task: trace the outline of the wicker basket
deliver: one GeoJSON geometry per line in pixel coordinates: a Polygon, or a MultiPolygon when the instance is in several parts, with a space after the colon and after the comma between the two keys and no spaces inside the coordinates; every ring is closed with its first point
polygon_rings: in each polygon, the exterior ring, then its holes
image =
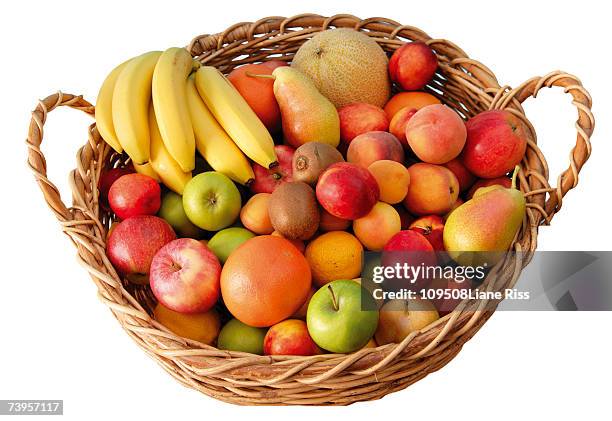
{"type": "MultiPolygon", "coordinates": [[[[330,354],[307,357],[263,356],[224,351],[176,336],[150,317],[154,302],[149,289],[136,289],[121,279],[105,255],[105,238],[111,217],[98,207],[98,182],[102,169],[123,164],[126,158],[114,154],[100,137],[93,123],[89,128],[88,142],[77,153],[77,168],[69,174],[74,203],[69,208],[64,204],[56,187],[47,177],[46,160],[40,148],[47,114],[61,105],[76,108],[92,116],[95,108],[80,96],[58,93],[41,100],[33,113],[28,136],[28,161],[46,201],[77,249],[80,261],[98,287],[99,298],[108,306],[121,325],[139,346],[182,384],[224,401],[240,404],[292,404],[311,405],[342,404],[375,399],[408,386],[448,363],[493,314],[470,302],[462,302],[459,309],[399,343],[361,350],[349,355],[330,354]]],[[[535,250],[539,225],[547,224],[560,209],[564,195],[577,184],[579,171],[591,153],[590,137],[594,126],[590,96],[576,77],[559,71],[531,79],[514,89],[499,85],[493,72],[480,63],[470,58],[458,47],[446,40],[431,38],[419,29],[381,18],[359,19],[350,15],[327,17],[307,14],[289,18],[271,17],[252,23],[238,23],[219,34],[198,36],[187,46],[195,58],[226,72],[241,64],[276,59],[289,61],[300,45],[317,33],[332,27],[350,27],[363,32],[377,41],[385,51],[391,52],[409,40],[424,41],[437,53],[440,69],[427,89],[466,118],[487,109],[505,109],[523,119],[536,139],[534,128],[524,115],[521,103],[545,87],[560,87],[572,96],[572,103],[578,111],[576,146],[571,150],[569,167],[558,178],[556,187],[550,187],[547,163],[535,140],[529,143],[519,177],[519,184],[528,202],[526,216],[513,248],[524,253],[511,254],[494,268],[485,281],[486,288],[497,290],[513,285],[535,250]]]]}

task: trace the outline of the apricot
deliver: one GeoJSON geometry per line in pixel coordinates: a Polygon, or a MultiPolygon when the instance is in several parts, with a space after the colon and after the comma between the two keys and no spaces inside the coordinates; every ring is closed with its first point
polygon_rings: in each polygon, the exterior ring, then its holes
{"type": "Polygon", "coordinates": [[[410,183],[407,195],[404,201],[404,205],[410,213],[417,215],[426,215],[430,214],[443,215],[449,211],[458,198],[459,190],[459,184],[457,178],[450,170],[443,166],[426,163],[417,163],[408,168],[410,175],[410,183]]]}
{"type": "Polygon", "coordinates": [[[354,221],[353,228],[355,235],[368,250],[375,251],[380,251],[394,235],[401,230],[401,221],[398,212],[389,204],[382,202],[378,202],[367,215],[354,221]]]}
{"type": "Polygon", "coordinates": [[[406,137],[409,145],[418,158],[425,162],[435,164],[443,164],[457,157],[461,152],[466,142],[467,133],[464,122],[454,110],[442,104],[437,104],[424,107],[411,117],[406,127],[406,137]]]}
{"type": "Polygon", "coordinates": [[[274,230],[270,220],[268,209],[268,204],[271,194],[269,193],[258,193],[251,197],[243,207],[240,213],[240,219],[244,227],[258,235],[271,234],[274,230]]]}
{"type": "Polygon", "coordinates": [[[374,131],[362,134],[353,139],[348,148],[347,153],[347,161],[358,165],[364,168],[368,168],[371,163],[380,160],[390,160],[402,163],[404,158],[404,153],[402,145],[396,137],[389,133],[380,131],[374,131]]]}
{"type": "Polygon", "coordinates": [[[339,108],[338,113],[340,120],[340,133],[341,141],[348,144],[358,135],[372,131],[387,131],[389,127],[389,121],[386,114],[382,108],[371,104],[363,103],[352,103],[339,108]]]}
{"type": "Polygon", "coordinates": [[[442,103],[436,97],[428,93],[415,91],[417,92],[401,92],[393,96],[387,103],[384,108],[384,110],[390,122],[397,112],[406,107],[419,110],[425,106],[442,103]]]}
{"type": "Polygon", "coordinates": [[[387,160],[380,160],[371,164],[368,168],[376,180],[378,184],[380,192],[380,201],[392,204],[400,203],[405,197],[408,191],[410,180],[410,174],[404,165],[395,161],[387,160]]]}

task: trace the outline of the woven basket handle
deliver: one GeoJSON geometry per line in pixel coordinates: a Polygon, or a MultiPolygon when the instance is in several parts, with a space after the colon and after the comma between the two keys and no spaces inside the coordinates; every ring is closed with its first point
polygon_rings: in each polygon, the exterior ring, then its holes
{"type": "Polygon", "coordinates": [[[58,92],[40,101],[35,110],[33,111],[26,142],[28,147],[28,164],[33,173],[40,188],[43,193],[45,200],[60,222],[65,222],[73,219],[71,213],[62,200],[60,193],[56,186],[47,178],[47,169],[46,160],[44,155],[40,148],[43,138],[44,133],[43,129],[48,113],[61,106],[65,106],[83,111],[93,117],[94,115],[94,106],[80,96],[58,92]]]}
{"type": "Polygon", "coordinates": [[[569,158],[570,162],[569,167],[558,176],[556,187],[543,188],[551,195],[540,210],[544,221],[548,223],[561,208],[563,198],[568,191],[576,187],[579,179],[578,175],[581,169],[590,156],[591,152],[591,144],[590,140],[594,127],[594,117],[591,110],[592,102],[590,95],[578,78],[570,74],[559,71],[554,71],[542,77],[535,77],[528,80],[513,90],[511,95],[521,103],[531,97],[535,98],[542,88],[561,87],[572,96],[572,103],[578,111],[578,118],[575,125],[577,132],[576,145],[571,149],[569,158]]]}

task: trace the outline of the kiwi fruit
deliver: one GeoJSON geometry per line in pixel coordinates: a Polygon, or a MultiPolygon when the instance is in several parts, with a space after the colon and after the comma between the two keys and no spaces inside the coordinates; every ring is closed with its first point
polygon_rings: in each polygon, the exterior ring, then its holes
{"type": "Polygon", "coordinates": [[[287,239],[298,240],[306,240],[310,238],[314,235],[318,228],[320,220],[320,215],[314,190],[307,183],[294,181],[280,184],[273,192],[270,197],[268,207],[268,211],[271,223],[274,229],[287,239]]]}
{"type": "Polygon", "coordinates": [[[327,144],[316,142],[309,142],[302,145],[295,151],[292,162],[293,178],[296,181],[301,181],[311,185],[315,185],[320,174],[331,165],[335,163],[344,161],[342,154],[335,148],[327,144]]]}

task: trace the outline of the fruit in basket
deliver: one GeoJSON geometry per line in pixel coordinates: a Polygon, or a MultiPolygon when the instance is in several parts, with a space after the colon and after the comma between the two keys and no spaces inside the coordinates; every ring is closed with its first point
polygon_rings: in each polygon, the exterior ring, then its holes
{"type": "Polygon", "coordinates": [[[292,163],[292,168],[293,178],[297,181],[301,181],[315,186],[321,173],[327,169],[331,165],[335,163],[344,161],[342,154],[335,148],[327,144],[318,142],[308,142],[298,148],[293,156],[292,163]]]}
{"type": "Polygon", "coordinates": [[[480,188],[494,185],[498,185],[502,186],[506,188],[511,188],[511,179],[505,176],[501,176],[503,177],[499,177],[491,179],[483,179],[477,180],[466,194],[466,199],[471,199],[476,191],[480,188]]]}
{"type": "Polygon", "coordinates": [[[374,161],[385,160],[390,160],[398,162],[403,162],[404,158],[404,151],[401,144],[397,138],[388,132],[376,131],[362,134],[353,139],[348,148],[347,153],[347,161],[361,166],[367,169],[374,161]]]}
{"type": "Polygon", "coordinates": [[[387,70],[388,58],[382,48],[371,38],[364,34],[353,29],[345,28],[321,31],[301,46],[294,57],[291,66],[301,71],[311,78],[321,93],[327,97],[338,108],[351,103],[363,102],[382,107],[387,101],[390,91],[390,85],[387,70]]]}
{"type": "Polygon", "coordinates": [[[401,220],[396,210],[389,204],[382,202],[378,202],[367,215],[353,221],[353,229],[357,237],[368,250],[375,251],[380,251],[392,236],[401,230],[401,220]]]}
{"type": "Polygon", "coordinates": [[[432,214],[443,215],[448,212],[458,197],[459,191],[459,187],[457,179],[451,171],[443,166],[426,163],[417,163],[408,168],[410,175],[410,183],[407,196],[403,202],[409,212],[415,215],[425,215],[432,214]]]}
{"type": "Polygon", "coordinates": [[[376,342],[380,345],[391,343],[399,343],[412,333],[420,330],[439,319],[439,315],[436,309],[431,302],[416,298],[408,300],[400,300],[398,299],[389,301],[381,308],[378,326],[375,335],[376,342]]]}
{"type": "Polygon", "coordinates": [[[428,45],[422,42],[417,41],[405,44],[396,50],[389,61],[389,73],[392,81],[399,84],[405,91],[412,91],[422,89],[425,85],[431,81],[438,66],[436,55],[428,45]]]}
{"type": "Polygon", "coordinates": [[[215,118],[239,148],[251,159],[266,168],[272,168],[278,164],[276,154],[274,150],[274,142],[270,134],[264,125],[237,90],[233,86],[216,68],[209,66],[201,66],[195,74],[195,84],[200,95],[215,118]]]}
{"type": "Polygon", "coordinates": [[[102,138],[118,153],[122,153],[123,149],[115,131],[112,114],[112,99],[117,79],[130,60],[127,60],[116,67],[108,74],[100,88],[97,98],[95,109],[95,113],[96,127],[102,138]]]}
{"type": "Polygon", "coordinates": [[[321,235],[310,242],[306,248],[305,252],[305,256],[311,268],[313,281],[318,287],[334,280],[343,279],[351,279],[359,276],[363,263],[363,247],[359,240],[353,235],[344,231],[333,231],[321,235]]]}
{"type": "Polygon", "coordinates": [[[187,49],[176,47],[170,47],[162,53],[156,65],[152,80],[152,100],[159,129],[164,144],[167,150],[184,172],[192,171],[195,167],[195,139],[187,99],[187,79],[194,68],[199,67],[199,62],[195,61],[187,49]]]}
{"type": "Polygon", "coordinates": [[[243,207],[240,212],[240,220],[244,226],[246,228],[254,233],[259,235],[266,234],[271,234],[274,230],[271,223],[268,209],[271,193],[258,193],[251,197],[243,207]]]}
{"type": "Polygon", "coordinates": [[[253,163],[254,182],[249,186],[253,193],[272,193],[277,186],[284,182],[293,180],[293,175],[292,162],[295,151],[293,147],[285,145],[276,145],[274,148],[278,159],[279,165],[271,169],[265,168],[256,163],[253,163]]]}
{"type": "Polygon", "coordinates": [[[269,201],[268,207],[269,217],[272,227],[281,234],[288,239],[297,240],[306,240],[312,237],[318,228],[320,216],[314,189],[305,183],[296,181],[284,183],[277,187],[271,195],[269,201]]]}
{"type": "Polygon", "coordinates": [[[466,124],[467,132],[467,141],[461,158],[467,169],[477,176],[483,178],[493,178],[500,177],[511,171],[522,159],[525,153],[527,143],[531,136],[525,124],[516,116],[506,110],[489,110],[481,113],[469,119],[466,124]]]}
{"type": "Polygon", "coordinates": [[[214,309],[202,313],[188,314],[180,313],[172,310],[158,303],[154,310],[154,318],[160,323],[177,335],[186,338],[203,343],[211,346],[219,334],[220,326],[220,320],[218,312],[214,309]]]}
{"type": "Polygon", "coordinates": [[[320,209],[320,217],[319,230],[323,232],[338,231],[343,231],[348,229],[351,225],[351,221],[346,219],[339,218],[331,214],[324,209],[320,209]]]}
{"type": "Polygon", "coordinates": [[[419,218],[410,225],[409,229],[421,233],[428,241],[436,252],[444,251],[443,237],[444,225],[444,220],[439,215],[430,215],[419,218]]]}
{"type": "Polygon", "coordinates": [[[196,240],[187,238],[182,238],[171,241],[160,249],[155,255],[152,261],[149,275],[151,289],[157,300],[166,307],[177,312],[190,314],[206,312],[214,306],[219,297],[221,266],[217,258],[208,247],[196,240]]]}
{"type": "Polygon", "coordinates": [[[270,65],[262,64],[248,64],[239,67],[231,71],[227,78],[239,92],[262,122],[271,133],[278,132],[281,128],[281,116],[279,107],[275,97],[273,89],[274,81],[270,79],[258,77],[253,75],[271,75],[274,69],[270,65]]]}
{"type": "Polygon", "coordinates": [[[108,170],[103,171],[98,182],[99,198],[100,203],[102,207],[108,210],[110,209],[108,199],[108,195],[110,188],[115,181],[122,176],[135,172],[131,164],[127,165],[129,166],[124,167],[112,168],[108,170]]]}
{"type": "Polygon", "coordinates": [[[457,178],[459,185],[460,191],[463,192],[469,189],[476,182],[476,178],[465,166],[462,162],[460,158],[456,158],[444,164],[444,166],[450,170],[457,178]]]}
{"type": "Polygon", "coordinates": [[[380,201],[391,204],[396,204],[401,202],[407,194],[410,182],[410,174],[405,166],[399,162],[388,160],[380,160],[374,162],[368,166],[368,170],[373,175],[377,182],[380,192],[380,201]]]}
{"type": "Polygon", "coordinates": [[[411,118],[419,111],[415,108],[406,107],[399,110],[390,121],[389,132],[395,136],[400,142],[405,149],[410,149],[406,135],[406,128],[411,118]]]}
{"type": "Polygon", "coordinates": [[[273,71],[274,83],[274,93],[280,108],[282,119],[282,127],[285,142],[296,148],[308,142],[315,141],[328,144],[334,147],[338,146],[340,138],[340,124],[337,110],[331,102],[320,93],[308,77],[294,68],[288,67],[278,67],[273,71]]]}
{"type": "MultiPolygon", "coordinates": [[[[426,269],[437,265],[438,261],[437,256],[432,245],[425,236],[415,230],[402,230],[393,236],[384,247],[381,259],[382,266],[387,266],[394,267],[398,264],[403,266],[408,265],[412,267],[422,267],[426,269]]],[[[395,279],[391,278],[385,281],[390,287],[401,288],[407,288],[414,291],[418,291],[429,283],[430,280],[424,272],[419,272],[410,279],[395,279]]]]}
{"type": "Polygon", "coordinates": [[[256,235],[245,228],[237,227],[230,227],[217,232],[208,242],[207,247],[215,254],[222,264],[224,264],[231,253],[242,244],[249,239],[254,237],[256,235]]]}
{"type": "Polygon", "coordinates": [[[353,220],[367,215],[379,199],[379,190],[376,180],[368,170],[355,164],[341,162],[332,165],[320,175],[316,188],[316,197],[323,208],[332,215],[342,219],[353,220]]]}
{"type": "Polygon", "coordinates": [[[254,177],[253,171],[247,158],[213,116],[200,96],[195,85],[194,76],[190,76],[187,81],[187,100],[193,128],[197,150],[210,166],[214,170],[222,173],[238,183],[247,185],[253,181],[254,177]]]}
{"type": "Polygon", "coordinates": [[[263,345],[264,355],[288,355],[307,356],[319,354],[322,352],[309,335],[306,323],[302,320],[296,319],[288,319],[272,326],[266,334],[263,345]]]}
{"type": "Polygon", "coordinates": [[[526,202],[522,192],[516,188],[516,180],[517,166],[511,188],[507,188],[497,185],[478,189],[472,198],[452,212],[447,219],[444,234],[444,245],[450,256],[454,260],[463,265],[481,265],[485,263],[491,265],[503,258],[503,253],[508,250],[525,217],[526,202]]]}
{"type": "Polygon", "coordinates": [[[408,143],[413,152],[424,162],[435,164],[443,164],[457,157],[461,152],[466,142],[466,126],[457,113],[446,105],[437,104],[425,107],[418,111],[407,123],[405,132],[408,143]]]}
{"type": "Polygon", "coordinates": [[[112,185],[109,191],[108,196],[110,206],[114,213],[121,219],[126,219],[133,216],[144,215],[152,215],[156,214],[160,207],[161,201],[161,190],[159,185],[153,178],[140,174],[135,173],[125,175],[116,180],[112,185]]]}
{"type": "Polygon", "coordinates": [[[149,122],[148,118],[152,92],[152,80],[155,67],[162,52],[158,51],[152,51],[131,59],[120,73],[116,81],[111,103],[113,125],[118,139],[124,150],[131,158],[135,164],[144,164],[149,161],[150,151],[150,145],[149,122]]]}
{"type": "Polygon", "coordinates": [[[151,106],[149,115],[150,133],[150,165],[161,181],[167,187],[182,196],[186,184],[192,179],[192,172],[184,172],[179,165],[170,154],[165,146],[160,133],[155,113],[153,106],[151,106]]]}
{"type": "Polygon", "coordinates": [[[341,107],[338,111],[340,122],[340,134],[341,140],[344,144],[348,144],[357,136],[364,133],[374,131],[387,131],[389,128],[389,121],[386,114],[382,108],[371,104],[366,103],[356,102],[341,107]]]}
{"type": "Polygon", "coordinates": [[[369,292],[362,288],[360,284],[351,280],[337,280],[321,287],[312,297],[307,312],[307,324],[310,335],[319,347],[334,353],[346,353],[355,351],[361,348],[372,338],[378,323],[378,311],[366,311],[361,308],[376,308],[376,304],[369,292]]]}
{"type": "Polygon", "coordinates": [[[431,300],[432,303],[435,307],[441,317],[452,312],[460,303],[463,300],[459,297],[455,298],[451,295],[450,297],[444,297],[444,291],[449,291],[452,295],[454,290],[462,291],[463,290],[469,291],[472,285],[471,280],[466,278],[460,282],[453,279],[437,278],[432,281],[428,287],[428,289],[437,290],[441,290],[442,293],[439,299],[436,294],[436,298],[431,300]]]}
{"type": "Polygon", "coordinates": [[[258,236],[246,241],[231,254],[224,265],[221,276],[221,290],[224,303],[233,316],[250,326],[263,327],[271,326],[289,317],[297,311],[306,299],[311,286],[311,270],[305,258],[288,240],[274,236],[258,236]]]}
{"type": "Polygon", "coordinates": [[[384,107],[384,110],[390,121],[391,121],[397,112],[404,108],[419,110],[425,106],[442,103],[436,97],[428,93],[416,91],[414,92],[400,92],[396,94],[388,101],[384,107]]]}
{"type": "Polygon", "coordinates": [[[163,246],[176,238],[174,231],[168,223],[159,217],[148,215],[143,215],[126,219],[115,226],[107,238],[106,253],[114,267],[121,274],[126,276],[131,282],[147,284],[149,271],[153,257],[163,246]]]}
{"type": "Polygon", "coordinates": [[[180,237],[199,238],[202,236],[203,232],[200,228],[194,225],[188,218],[183,207],[183,198],[179,194],[169,191],[163,195],[160,208],[158,212],[158,216],[166,220],[180,237]]]}
{"type": "Polygon", "coordinates": [[[219,172],[209,171],[197,175],[185,186],[183,197],[183,206],[188,217],[194,224],[203,229],[209,231],[216,231],[225,228],[234,223],[240,212],[241,206],[241,198],[238,189],[228,177],[219,172]]]}
{"type": "Polygon", "coordinates": [[[263,355],[263,344],[267,329],[260,328],[249,326],[234,318],[227,322],[220,331],[217,342],[218,348],[224,350],[253,353],[251,354],[263,355]]]}

